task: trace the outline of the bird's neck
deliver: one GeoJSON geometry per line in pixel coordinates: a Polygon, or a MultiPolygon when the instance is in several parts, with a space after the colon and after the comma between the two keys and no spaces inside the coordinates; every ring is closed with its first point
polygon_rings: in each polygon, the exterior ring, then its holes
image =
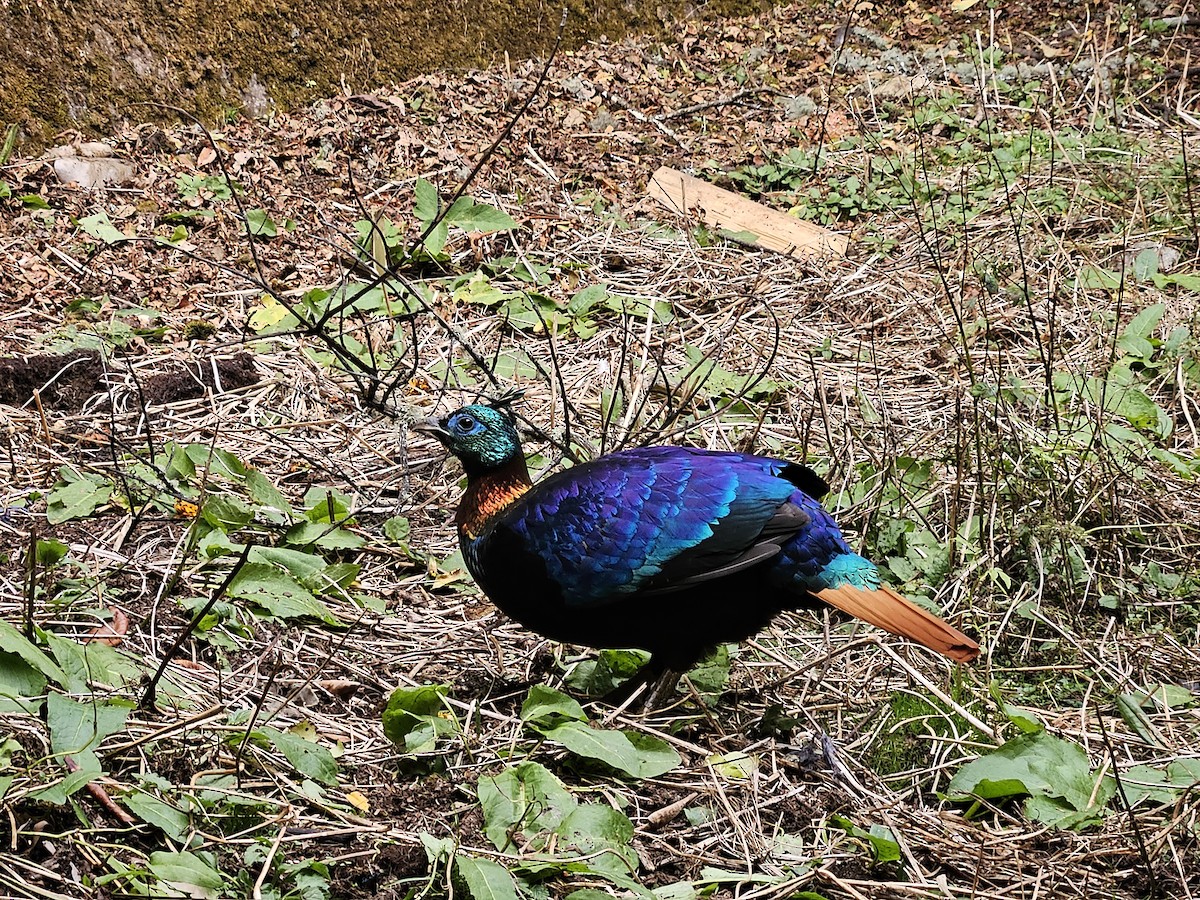
{"type": "Polygon", "coordinates": [[[499,468],[476,474],[468,474],[468,483],[456,514],[456,524],[461,532],[471,539],[477,537],[491,520],[524,494],[532,485],[524,456],[517,456],[514,460],[499,468]]]}

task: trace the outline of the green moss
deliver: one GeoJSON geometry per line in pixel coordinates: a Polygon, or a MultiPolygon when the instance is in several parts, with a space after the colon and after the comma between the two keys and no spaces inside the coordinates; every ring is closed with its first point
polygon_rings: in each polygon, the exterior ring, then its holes
{"type": "MultiPolygon", "coordinates": [[[[183,0],[167,6],[136,0],[80,0],[65,7],[52,4],[18,4],[1,28],[7,56],[0,63],[0,124],[19,123],[28,143],[39,146],[67,127],[106,134],[123,118],[150,120],[171,118],[171,113],[138,105],[159,103],[178,106],[210,122],[219,121],[231,107],[240,107],[245,86],[255,77],[278,107],[286,110],[338,91],[344,82],[351,90],[364,90],[438,69],[460,70],[487,66],[507,53],[515,59],[544,55],[552,45],[558,25],[557,9],[527,0],[466,0],[432,5],[414,0],[384,3],[373,0],[350,0],[337,4],[301,3],[290,0],[232,0],[216,5],[200,0],[183,0]]],[[[637,0],[599,5],[567,0],[570,12],[563,45],[572,48],[597,35],[618,38],[632,31],[662,31],[664,13],[686,14],[683,1],[637,0]]],[[[704,10],[708,16],[761,11],[762,1],[724,0],[704,10]]]]}

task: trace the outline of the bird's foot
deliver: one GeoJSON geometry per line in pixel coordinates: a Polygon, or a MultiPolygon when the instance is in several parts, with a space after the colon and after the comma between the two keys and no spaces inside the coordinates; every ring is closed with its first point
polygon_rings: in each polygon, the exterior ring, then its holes
{"type": "Polygon", "coordinates": [[[648,666],[644,666],[628,680],[607,693],[602,698],[603,702],[629,711],[652,712],[667,706],[673,695],[681,675],[679,671],[648,666]]]}

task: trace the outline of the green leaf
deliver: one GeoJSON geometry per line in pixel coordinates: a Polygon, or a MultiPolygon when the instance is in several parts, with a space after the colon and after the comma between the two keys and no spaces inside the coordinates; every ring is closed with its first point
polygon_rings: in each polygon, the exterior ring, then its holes
{"type": "Polygon", "coordinates": [[[263,208],[246,210],[244,228],[251,236],[273,238],[278,235],[278,227],[263,208]]]}
{"type": "Polygon", "coordinates": [[[124,688],[136,686],[145,673],[145,669],[138,661],[116,648],[102,642],[79,643],[73,639],[49,632],[45,636],[50,650],[66,677],[60,684],[70,692],[81,693],[89,691],[94,685],[100,688],[124,688]]]}
{"type": "Polygon", "coordinates": [[[1091,771],[1086,754],[1080,746],[1043,731],[1023,735],[1003,745],[995,751],[963,766],[952,778],[947,790],[948,799],[962,801],[975,797],[988,800],[1027,796],[1026,814],[1039,821],[1065,828],[1083,827],[1098,822],[1115,790],[1113,779],[1105,775],[1098,781],[1091,771]]]}
{"type": "Polygon", "coordinates": [[[287,759],[300,774],[326,785],[333,785],[337,783],[337,764],[330,752],[325,748],[290,731],[283,731],[265,725],[261,730],[287,759]]]}
{"type": "Polygon", "coordinates": [[[1007,718],[1023,733],[1035,733],[1043,730],[1044,726],[1035,714],[1025,709],[1002,702],[1001,706],[1007,718]]]}
{"type": "Polygon", "coordinates": [[[556,690],[543,685],[534,685],[530,690],[522,706],[520,716],[523,722],[534,727],[546,727],[555,726],[564,721],[587,721],[587,716],[578,702],[556,690]]]}
{"type": "Polygon", "coordinates": [[[598,761],[636,778],[649,778],[656,777],[676,767],[680,760],[676,752],[665,745],[652,751],[641,751],[624,732],[597,729],[579,721],[569,721],[551,728],[538,727],[534,729],[550,740],[556,741],[578,756],[598,761]]]}
{"type": "MultiPolygon", "coordinates": [[[[1118,340],[1118,347],[1128,354],[1139,357],[1150,357],[1153,353],[1154,347],[1150,339],[1165,313],[1166,308],[1164,303],[1156,303],[1137,313],[1130,321],[1118,340]]],[[[1155,266],[1157,266],[1157,253],[1152,250],[1148,251],[1153,257],[1155,266]]]]}
{"type": "Polygon", "coordinates": [[[1131,696],[1140,705],[1144,707],[1154,705],[1165,711],[1193,705],[1200,699],[1193,691],[1183,686],[1164,682],[1154,685],[1146,691],[1137,692],[1131,696]]]}
{"type": "Polygon", "coordinates": [[[386,737],[407,753],[419,753],[434,750],[438,736],[456,732],[459,726],[443,699],[450,694],[451,686],[444,684],[432,684],[410,689],[403,687],[392,692],[382,716],[382,725],[386,737]]]}
{"type": "Polygon", "coordinates": [[[468,232],[489,233],[515,229],[518,223],[502,211],[488,204],[475,201],[471,198],[464,195],[459,197],[447,211],[444,221],[448,224],[459,227],[468,232]]]}
{"type": "Polygon", "coordinates": [[[69,551],[68,545],[53,539],[39,539],[36,544],[35,557],[38,567],[47,567],[54,566],[64,558],[69,551]]]}
{"type": "Polygon", "coordinates": [[[289,521],[295,518],[296,514],[287,498],[259,471],[251,468],[246,475],[246,485],[248,494],[253,501],[261,506],[266,506],[281,513],[284,518],[289,521]]]}
{"type": "Polygon", "coordinates": [[[78,701],[59,693],[51,693],[47,699],[47,722],[50,734],[52,752],[57,755],[71,755],[82,768],[100,769],[93,751],[105,738],[123,728],[126,720],[133,707],[133,703],[122,699],[78,701]]]}
{"type": "Polygon", "coordinates": [[[687,677],[708,705],[714,705],[727,684],[731,666],[731,646],[736,647],[736,645],[721,644],[687,673],[687,677]]]}
{"type": "Polygon", "coordinates": [[[105,477],[88,473],[78,473],[64,466],[59,469],[60,480],[47,497],[47,521],[51,524],[59,524],[75,519],[89,516],[102,506],[108,503],[114,488],[113,483],[105,477]]]}
{"type": "Polygon", "coordinates": [[[416,218],[426,225],[434,220],[438,213],[439,203],[437,190],[430,182],[423,178],[418,178],[415,185],[414,192],[415,202],[413,211],[416,218]]]}
{"type": "Polygon", "coordinates": [[[578,317],[586,315],[598,304],[604,303],[607,298],[607,286],[603,284],[592,284],[577,291],[567,303],[567,314],[573,317],[578,317]]]}
{"type": "Polygon", "coordinates": [[[49,203],[39,195],[35,194],[25,194],[18,197],[22,204],[28,208],[37,209],[50,209],[49,203]]]}
{"type": "Polygon", "coordinates": [[[890,829],[881,825],[873,825],[867,830],[853,824],[849,819],[839,815],[834,815],[830,817],[831,823],[841,828],[854,837],[867,841],[871,850],[873,861],[877,863],[897,862],[901,859],[900,847],[890,829]]]}
{"type": "Polygon", "coordinates": [[[1170,749],[1168,744],[1149,718],[1137,695],[1126,693],[1118,696],[1116,700],[1116,704],[1121,717],[1131,729],[1149,745],[1165,749],[1170,749]]]}
{"type": "Polygon", "coordinates": [[[566,684],[574,690],[593,696],[600,696],[610,692],[638,672],[650,656],[643,651],[633,650],[601,650],[596,659],[583,660],[575,666],[565,680],[566,684]]]}
{"type": "Polygon", "coordinates": [[[203,503],[201,513],[203,519],[210,524],[226,532],[235,532],[254,521],[254,509],[239,499],[228,494],[212,493],[207,496],[203,503]]]}
{"type": "Polygon", "coordinates": [[[574,848],[581,857],[585,857],[590,868],[606,874],[624,876],[635,874],[638,867],[638,856],[630,845],[634,827],[624,814],[604,803],[590,803],[578,806],[568,814],[555,830],[557,837],[557,853],[562,856],[568,848],[574,848]]]}
{"type": "Polygon", "coordinates": [[[512,848],[515,835],[521,835],[537,849],[546,846],[545,832],[553,832],[577,806],[575,799],[548,770],[535,762],[524,762],[504,770],[495,776],[481,776],[477,784],[477,794],[484,816],[484,832],[498,850],[504,852],[512,848]]]}
{"type": "Polygon", "coordinates": [[[296,579],[302,581],[311,577],[326,567],[327,563],[324,557],[316,554],[288,548],[270,547],[253,547],[247,560],[252,563],[261,563],[272,564],[296,579]]]}
{"type": "Polygon", "coordinates": [[[78,226],[88,234],[110,245],[129,240],[129,237],[113,226],[107,214],[102,211],[96,214],[78,220],[78,226]]]}
{"type": "Polygon", "coordinates": [[[455,858],[454,865],[455,872],[466,889],[466,893],[475,900],[517,900],[518,894],[512,876],[504,866],[492,860],[457,854],[455,858]]]}
{"type": "Polygon", "coordinates": [[[319,600],[287,573],[272,565],[261,563],[246,563],[240,570],[226,589],[229,596],[244,599],[255,604],[273,616],[284,619],[314,619],[333,626],[341,626],[341,622],[323,602],[319,600]]]}
{"type": "Polygon", "coordinates": [[[190,818],[188,813],[139,788],[121,798],[121,802],[138,818],[158,828],[170,839],[181,844],[186,844],[190,828],[190,818]]]}
{"type": "Polygon", "coordinates": [[[410,524],[408,518],[401,516],[396,516],[385,521],[383,525],[383,532],[386,538],[393,543],[403,545],[408,541],[410,534],[410,524]]]}
{"type": "Polygon", "coordinates": [[[32,666],[15,653],[0,650],[0,713],[19,713],[29,715],[39,715],[43,701],[41,697],[46,691],[47,679],[39,670],[32,666]]]}
{"type": "Polygon", "coordinates": [[[150,855],[148,867],[152,874],[185,896],[199,900],[213,900],[225,894],[226,881],[215,865],[210,854],[199,855],[187,851],[177,852],[156,851],[150,855]]]}
{"type": "Polygon", "coordinates": [[[751,778],[758,769],[758,758],[742,751],[732,751],[724,754],[713,754],[706,758],[705,762],[711,766],[716,773],[728,779],[741,780],[751,778]]]}
{"type": "Polygon", "coordinates": [[[46,679],[60,685],[65,685],[67,678],[62,669],[48,656],[28,640],[14,627],[5,620],[0,619],[0,650],[17,656],[34,669],[41,673],[46,679]]]}
{"type": "Polygon", "coordinates": [[[1139,252],[1133,260],[1132,273],[1136,282],[1150,282],[1158,272],[1159,266],[1159,252],[1157,248],[1148,248],[1139,252]]]}

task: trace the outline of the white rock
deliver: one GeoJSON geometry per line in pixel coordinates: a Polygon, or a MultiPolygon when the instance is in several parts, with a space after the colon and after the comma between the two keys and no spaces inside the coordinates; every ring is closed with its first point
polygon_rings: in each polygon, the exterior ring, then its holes
{"type": "Polygon", "coordinates": [[[121,184],[132,180],[134,176],[134,168],[124,161],[110,157],[92,157],[66,156],[55,159],[53,165],[56,175],[62,183],[74,182],[83,188],[92,188],[112,184],[121,184]]]}

